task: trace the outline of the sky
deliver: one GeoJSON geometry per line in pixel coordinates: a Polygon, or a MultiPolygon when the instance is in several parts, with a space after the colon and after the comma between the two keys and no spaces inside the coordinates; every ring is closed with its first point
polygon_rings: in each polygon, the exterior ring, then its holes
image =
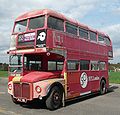
{"type": "Polygon", "coordinates": [[[14,21],[18,16],[29,11],[46,8],[54,10],[59,12],[63,14],[68,17],[72,18],[94,29],[96,29],[106,33],[109,35],[112,41],[113,45],[114,56],[113,60],[109,61],[112,63],[120,63],[120,0],[0,0],[0,63],[8,63],[8,57],[7,52],[9,49],[10,39],[14,21]]]}

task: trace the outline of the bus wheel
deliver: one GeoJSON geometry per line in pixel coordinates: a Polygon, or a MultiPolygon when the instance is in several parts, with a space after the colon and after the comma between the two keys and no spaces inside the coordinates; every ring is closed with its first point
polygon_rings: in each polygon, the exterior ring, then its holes
{"type": "Polygon", "coordinates": [[[12,96],[11,95],[12,100],[15,104],[19,104],[19,103],[16,98],[15,98],[12,96]]]}
{"type": "Polygon", "coordinates": [[[102,95],[106,93],[106,84],[105,80],[102,80],[100,84],[100,94],[102,95]]]}
{"type": "Polygon", "coordinates": [[[50,93],[47,99],[46,100],[46,105],[49,110],[53,110],[57,109],[61,106],[62,102],[62,94],[59,87],[56,86],[52,88],[50,93]]]}

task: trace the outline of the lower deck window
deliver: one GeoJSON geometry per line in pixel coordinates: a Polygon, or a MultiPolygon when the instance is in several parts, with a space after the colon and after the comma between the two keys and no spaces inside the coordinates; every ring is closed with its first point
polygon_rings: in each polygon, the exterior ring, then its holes
{"type": "Polygon", "coordinates": [[[86,60],[81,60],[80,63],[80,70],[89,70],[89,65],[90,61],[86,60]]]}
{"type": "Polygon", "coordinates": [[[91,70],[99,70],[99,66],[98,61],[91,61],[91,70]]]}
{"type": "Polygon", "coordinates": [[[76,61],[68,61],[67,66],[68,66],[68,70],[78,70],[79,66],[79,63],[76,61]]]}
{"type": "Polygon", "coordinates": [[[105,62],[100,62],[99,65],[99,70],[105,70],[106,69],[106,65],[105,62]]]}
{"type": "Polygon", "coordinates": [[[48,70],[56,70],[56,62],[54,61],[48,61],[48,70]]]}
{"type": "Polygon", "coordinates": [[[105,70],[106,68],[106,63],[104,62],[95,61],[91,61],[91,70],[105,70]]]}
{"type": "Polygon", "coordinates": [[[48,61],[48,71],[56,71],[57,70],[58,71],[63,69],[63,62],[57,61],[48,61]]]}

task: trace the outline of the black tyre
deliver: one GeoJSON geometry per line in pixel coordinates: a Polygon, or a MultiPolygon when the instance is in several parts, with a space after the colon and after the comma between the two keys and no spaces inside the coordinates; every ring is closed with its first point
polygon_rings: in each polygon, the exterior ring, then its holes
{"type": "Polygon", "coordinates": [[[21,102],[16,101],[18,100],[12,96],[11,95],[12,100],[15,104],[19,104],[21,102]]]}
{"type": "Polygon", "coordinates": [[[62,91],[60,91],[60,88],[56,86],[52,88],[49,95],[46,100],[46,105],[49,110],[53,110],[57,109],[61,106],[62,102],[62,91]]]}
{"type": "Polygon", "coordinates": [[[106,88],[106,84],[105,80],[102,80],[100,84],[100,93],[101,95],[105,94],[107,89],[106,88]]]}

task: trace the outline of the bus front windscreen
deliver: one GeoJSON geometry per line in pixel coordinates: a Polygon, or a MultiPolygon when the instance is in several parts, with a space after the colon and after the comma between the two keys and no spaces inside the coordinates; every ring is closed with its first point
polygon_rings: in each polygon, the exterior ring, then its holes
{"type": "Polygon", "coordinates": [[[14,66],[15,64],[15,66],[18,65],[22,65],[22,55],[11,55],[10,58],[10,65],[14,66]]]}
{"type": "Polygon", "coordinates": [[[38,16],[40,17],[31,18],[29,22],[29,27],[28,25],[29,30],[40,28],[44,27],[45,16],[38,16]]]}
{"type": "Polygon", "coordinates": [[[27,27],[27,20],[23,20],[23,21],[16,22],[15,24],[14,33],[25,32],[27,27]]]}
{"type": "Polygon", "coordinates": [[[22,55],[11,55],[9,59],[10,59],[9,69],[10,67],[9,71],[10,69],[10,72],[15,73],[21,73],[22,71],[22,55]]]}

